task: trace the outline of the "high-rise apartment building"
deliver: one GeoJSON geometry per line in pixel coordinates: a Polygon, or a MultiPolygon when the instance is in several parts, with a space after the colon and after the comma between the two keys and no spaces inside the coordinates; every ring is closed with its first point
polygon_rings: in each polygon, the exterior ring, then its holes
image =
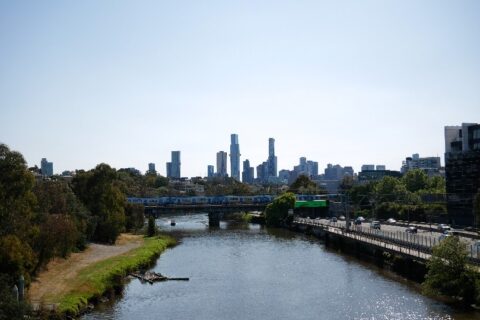
{"type": "Polygon", "coordinates": [[[180,151],[172,151],[171,154],[171,162],[167,162],[167,177],[176,179],[180,179],[181,175],[181,166],[180,155],[180,151]]]}
{"type": "Polygon", "coordinates": [[[236,134],[231,134],[230,156],[231,170],[231,177],[239,181],[240,181],[240,149],[238,139],[238,135],[236,134]]]}
{"type": "Polygon", "coordinates": [[[455,225],[470,226],[478,226],[480,221],[476,221],[473,202],[475,195],[480,191],[480,124],[472,123],[464,123],[460,126],[445,126],[445,169],[447,200],[447,209],[450,222],[455,225]]]}
{"type": "Polygon", "coordinates": [[[53,176],[53,162],[48,162],[46,158],[42,158],[41,161],[41,174],[44,176],[49,177],[53,176]]]}
{"type": "Polygon", "coordinates": [[[227,152],[222,151],[218,151],[220,152],[217,152],[217,176],[222,177],[226,177],[227,175],[227,152]]]}

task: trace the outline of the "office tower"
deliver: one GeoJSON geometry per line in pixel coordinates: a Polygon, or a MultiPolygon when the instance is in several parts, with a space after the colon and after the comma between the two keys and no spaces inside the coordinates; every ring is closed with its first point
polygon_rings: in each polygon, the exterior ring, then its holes
{"type": "Polygon", "coordinates": [[[217,176],[222,177],[226,177],[227,175],[227,152],[222,151],[218,151],[220,152],[217,152],[217,176]]]}
{"type": "Polygon", "coordinates": [[[268,181],[268,162],[263,162],[263,163],[259,165],[256,167],[257,173],[257,178],[258,182],[263,183],[269,182],[268,181]]]}
{"type": "Polygon", "coordinates": [[[167,177],[169,178],[180,179],[181,175],[181,166],[180,155],[180,151],[172,151],[171,154],[171,162],[167,162],[167,177]]]}
{"type": "Polygon", "coordinates": [[[208,173],[207,172],[207,177],[210,178],[214,177],[214,166],[212,165],[208,165],[207,171],[208,173]]]}
{"type": "Polygon", "coordinates": [[[148,166],[148,173],[152,174],[156,174],[155,163],[149,163],[148,166]]]}
{"type": "Polygon", "coordinates": [[[267,162],[267,173],[268,177],[277,177],[277,158],[275,155],[275,149],[274,145],[275,143],[275,139],[271,138],[269,138],[269,154],[267,162]]]}
{"type": "Polygon", "coordinates": [[[243,167],[242,178],[242,182],[245,183],[252,184],[254,179],[254,168],[250,166],[250,163],[248,159],[244,161],[243,162],[243,167]]]}
{"type": "Polygon", "coordinates": [[[167,178],[172,178],[172,164],[171,162],[167,162],[166,165],[166,174],[167,178]]]}
{"type": "Polygon", "coordinates": [[[41,161],[41,172],[43,176],[49,177],[53,176],[53,162],[48,162],[46,158],[42,158],[41,161]]]}
{"type": "Polygon", "coordinates": [[[480,222],[476,220],[473,203],[475,195],[479,192],[480,188],[480,124],[472,123],[462,123],[462,126],[445,126],[445,169],[447,200],[447,209],[450,222],[454,224],[466,226],[477,226],[480,222]]]}
{"type": "Polygon", "coordinates": [[[231,170],[231,177],[239,181],[240,181],[240,150],[238,140],[238,135],[236,134],[231,134],[230,156],[231,170]]]}

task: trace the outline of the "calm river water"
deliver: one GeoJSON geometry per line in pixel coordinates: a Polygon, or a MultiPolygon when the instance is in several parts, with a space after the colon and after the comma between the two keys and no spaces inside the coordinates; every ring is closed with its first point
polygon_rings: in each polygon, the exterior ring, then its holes
{"type": "Polygon", "coordinates": [[[418,290],[418,286],[397,276],[351,257],[331,251],[316,239],[284,230],[270,230],[257,225],[234,222],[222,222],[219,228],[209,228],[207,214],[185,216],[179,215],[174,217],[177,223],[174,228],[169,225],[170,218],[157,219],[157,223],[162,230],[182,237],[180,244],[162,254],[153,270],[172,277],[190,277],[190,282],[172,281],[149,285],[133,280],[126,286],[122,296],[112,302],[101,305],[92,313],[85,315],[82,319],[203,319],[207,320],[226,319],[339,319],[480,319],[480,313],[463,312],[421,295],[418,290]]]}

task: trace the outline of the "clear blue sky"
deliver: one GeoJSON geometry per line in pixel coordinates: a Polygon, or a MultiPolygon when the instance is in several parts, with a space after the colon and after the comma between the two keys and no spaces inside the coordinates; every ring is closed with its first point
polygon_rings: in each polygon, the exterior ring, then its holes
{"type": "Polygon", "coordinates": [[[115,167],[136,167],[144,172],[152,161],[163,175],[172,150],[182,151],[182,176],[206,175],[207,164],[215,164],[216,151],[229,151],[230,133],[239,133],[241,161],[248,158],[255,166],[268,157],[268,137],[275,137],[279,169],[293,167],[302,155],[319,162],[320,171],[329,163],[353,166],[357,171],[363,163],[383,164],[398,171],[404,158],[416,152],[423,156],[443,156],[444,149],[443,126],[480,121],[480,1],[405,0],[401,1],[302,1],[4,1],[0,2],[0,141],[23,153],[29,165],[39,164],[43,156],[54,162],[54,172],[79,168],[89,169],[103,161],[115,167]]]}

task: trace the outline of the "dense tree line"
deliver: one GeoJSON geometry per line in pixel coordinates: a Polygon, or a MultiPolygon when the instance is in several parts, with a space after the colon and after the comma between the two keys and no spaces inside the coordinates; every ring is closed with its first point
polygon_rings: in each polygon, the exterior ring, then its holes
{"type": "Polygon", "coordinates": [[[417,169],[407,172],[403,177],[399,178],[387,176],[378,181],[362,184],[355,185],[347,179],[342,182],[341,189],[349,196],[349,200],[352,205],[356,215],[373,216],[386,219],[392,217],[398,219],[424,221],[428,221],[432,220],[439,215],[446,214],[445,195],[445,182],[444,178],[436,176],[431,178],[421,170],[417,169]]]}
{"type": "MultiPolygon", "coordinates": [[[[71,183],[61,179],[35,180],[34,175],[28,170],[26,162],[20,153],[9,149],[6,145],[0,143],[0,299],[4,302],[10,298],[4,296],[5,292],[10,292],[14,283],[22,276],[28,284],[33,276],[54,257],[65,257],[74,251],[83,250],[89,241],[95,241],[113,244],[120,232],[141,229],[144,224],[143,206],[128,204],[126,200],[126,191],[133,186],[122,172],[117,171],[104,163],[89,171],[78,171],[71,183]]],[[[16,310],[3,309],[3,302],[0,314],[7,310],[10,318],[15,318],[16,310]]],[[[150,176],[147,181],[151,180],[152,185],[164,183],[150,176]]]]}

